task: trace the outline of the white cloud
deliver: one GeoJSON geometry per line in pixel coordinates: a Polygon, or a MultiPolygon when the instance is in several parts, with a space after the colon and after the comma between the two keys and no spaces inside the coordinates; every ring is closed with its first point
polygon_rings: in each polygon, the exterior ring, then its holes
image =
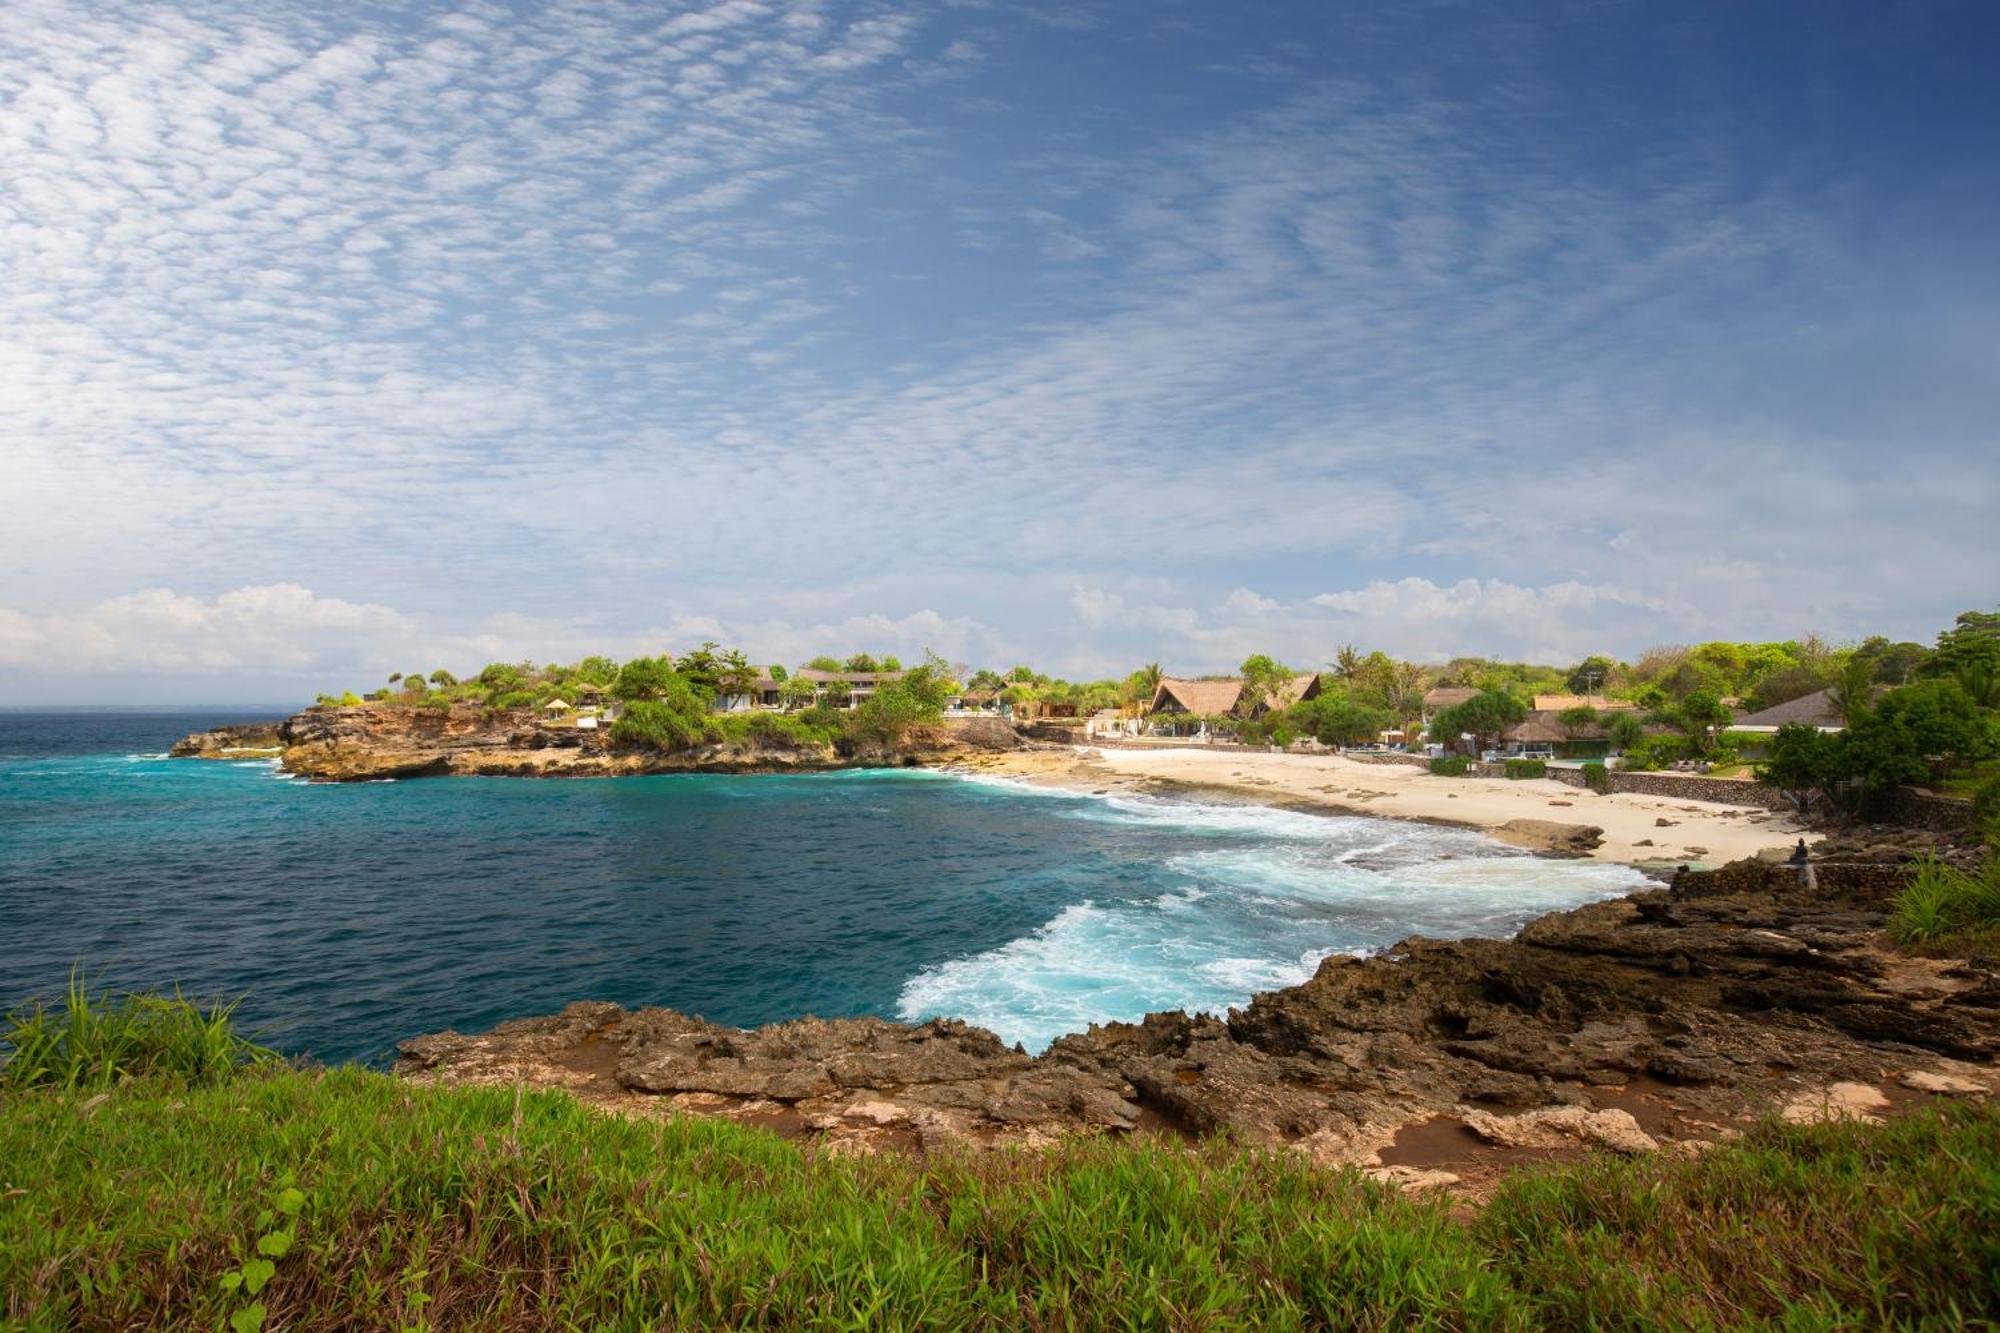
{"type": "MultiPolygon", "coordinates": [[[[1166,654],[1213,667],[1266,647],[1311,661],[1350,636],[1409,653],[1561,653],[1715,634],[1928,632],[2000,583],[1990,517],[2000,506],[1990,248],[1923,232],[1912,274],[1888,273],[1867,191],[1640,112],[1606,128],[1581,115],[1535,24],[1469,19],[1451,39],[1510,72],[1501,87],[1426,79],[1428,55],[1306,36],[1276,54],[1218,16],[1179,15],[1197,41],[1110,45],[1064,24],[1112,22],[1112,9],[711,0],[666,12],[637,0],[504,11],[476,0],[405,10],[219,0],[177,7],[13,0],[0,16],[0,598],[0,642],[52,651],[51,626],[154,671],[287,670],[281,649],[188,642],[176,617],[229,620],[219,592],[247,580],[343,592],[266,615],[312,641],[311,661],[367,659],[388,638],[512,657],[700,634],[783,655],[858,648],[1022,657],[1071,672],[1166,654]],[[1078,55],[1163,62],[1111,106],[1101,86],[1049,87],[1042,72],[1078,55]],[[1211,80],[1170,52],[1189,44],[1207,67],[1258,71],[1204,104],[1211,80]],[[141,652],[140,620],[180,647],[141,652]],[[337,604],[403,617],[338,623],[337,604]],[[202,595],[155,606],[162,582],[202,595]]],[[[1897,184],[1909,217],[1931,217],[1920,182],[1897,184]]]]}

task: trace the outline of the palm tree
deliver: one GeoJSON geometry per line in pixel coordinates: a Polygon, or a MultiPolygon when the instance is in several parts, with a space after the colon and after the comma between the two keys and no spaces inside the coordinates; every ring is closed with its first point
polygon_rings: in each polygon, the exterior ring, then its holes
{"type": "Polygon", "coordinates": [[[1829,698],[1842,717],[1844,726],[1852,729],[1869,716],[1873,693],[1872,664],[1862,658],[1850,656],[1839,666],[1829,690],[1829,698]]]}

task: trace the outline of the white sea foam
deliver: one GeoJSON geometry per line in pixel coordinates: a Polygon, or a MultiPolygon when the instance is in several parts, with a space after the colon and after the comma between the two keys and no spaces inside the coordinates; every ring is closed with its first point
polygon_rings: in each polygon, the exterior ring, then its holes
{"type": "Polygon", "coordinates": [[[1177,847],[1152,864],[1168,891],[1120,901],[1100,896],[1066,906],[1034,932],[993,949],[926,968],[905,983],[897,1009],[906,1020],[941,1014],[961,1017],[1034,1049],[1096,1021],[1133,1020],[1163,1008],[1220,1013],[1263,991],[1303,982],[1333,952],[1364,953],[1415,934],[1506,936],[1537,915],[1632,890],[1640,878],[1624,866],[1534,858],[1469,831],[1363,817],[1327,817],[1249,806],[1224,806],[1123,795],[1092,798],[1063,812],[1064,816],[1171,829],[1177,847]]]}

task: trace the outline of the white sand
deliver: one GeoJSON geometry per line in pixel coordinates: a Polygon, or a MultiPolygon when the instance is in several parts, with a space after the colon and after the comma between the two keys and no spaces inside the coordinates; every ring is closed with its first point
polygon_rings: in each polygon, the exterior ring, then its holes
{"type": "Polygon", "coordinates": [[[1626,793],[1603,795],[1552,781],[1434,777],[1413,765],[1360,763],[1329,755],[1282,754],[1186,748],[1027,752],[996,757],[978,767],[1038,781],[1091,789],[1137,781],[1200,785],[1274,803],[1317,805],[1344,812],[1452,823],[1489,829],[1523,818],[1602,828],[1604,841],[1591,855],[1601,860],[1630,864],[1665,862],[1715,865],[1819,837],[1796,826],[1789,818],[1760,808],[1626,793]]]}

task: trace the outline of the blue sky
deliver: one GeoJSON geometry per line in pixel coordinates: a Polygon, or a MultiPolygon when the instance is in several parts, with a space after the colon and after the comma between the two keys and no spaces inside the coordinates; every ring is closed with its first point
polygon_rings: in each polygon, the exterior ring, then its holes
{"type": "Polygon", "coordinates": [[[1096,675],[1154,658],[1181,672],[1223,668],[1260,649],[1310,667],[1347,641],[1423,660],[1463,653],[1556,660],[1710,637],[1929,635],[2000,588],[1999,90],[1984,67],[2000,18],[1985,4],[837,3],[293,5],[9,0],[0,27],[0,701],[287,699],[394,669],[679,648],[712,637],[777,661],[865,648],[1096,675]]]}

